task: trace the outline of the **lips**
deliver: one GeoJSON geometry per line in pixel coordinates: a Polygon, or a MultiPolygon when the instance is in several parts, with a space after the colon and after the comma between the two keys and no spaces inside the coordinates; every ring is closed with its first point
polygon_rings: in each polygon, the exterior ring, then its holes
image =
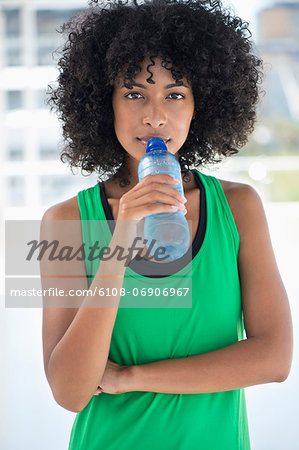
{"type": "Polygon", "coordinates": [[[155,135],[151,135],[153,136],[144,136],[140,138],[137,137],[137,140],[141,142],[143,145],[147,145],[148,141],[153,138],[159,138],[163,139],[164,143],[167,144],[170,140],[171,139],[163,136],[155,135]]]}

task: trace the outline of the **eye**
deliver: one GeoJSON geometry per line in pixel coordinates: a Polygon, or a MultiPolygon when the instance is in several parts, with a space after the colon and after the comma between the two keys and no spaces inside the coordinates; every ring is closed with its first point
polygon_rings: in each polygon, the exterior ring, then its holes
{"type": "Polygon", "coordinates": [[[125,97],[133,100],[137,99],[142,98],[142,95],[140,93],[136,92],[129,92],[129,93],[125,95],[125,97]]]}
{"type": "Polygon", "coordinates": [[[178,100],[183,99],[186,97],[183,94],[179,93],[171,93],[167,96],[170,97],[171,99],[178,100]]]}

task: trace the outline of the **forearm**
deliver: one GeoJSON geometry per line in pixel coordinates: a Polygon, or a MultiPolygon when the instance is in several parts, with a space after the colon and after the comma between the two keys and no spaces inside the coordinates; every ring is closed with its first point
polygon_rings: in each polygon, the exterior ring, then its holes
{"type": "Polygon", "coordinates": [[[260,338],[251,338],[236,343],[221,349],[207,353],[184,358],[164,360],[132,367],[128,390],[133,391],[147,391],[161,393],[186,394],[219,392],[238,389],[254,385],[277,381],[282,381],[278,363],[275,359],[275,346],[260,338]]]}
{"type": "MultiPolygon", "coordinates": [[[[104,373],[108,357],[112,333],[118,309],[119,295],[112,297],[86,297],[68,329],[53,351],[49,360],[47,370],[47,377],[55,398],[58,403],[65,408],[74,411],[80,411],[88,403],[99,383],[104,373]],[[95,307],[98,301],[99,307],[95,307]]],[[[95,288],[103,288],[103,292],[111,292],[112,288],[116,288],[116,292],[120,292],[123,283],[124,269],[111,268],[112,261],[102,261],[99,269],[90,287],[91,292],[95,288]],[[116,271],[120,275],[111,277],[116,271]]]]}

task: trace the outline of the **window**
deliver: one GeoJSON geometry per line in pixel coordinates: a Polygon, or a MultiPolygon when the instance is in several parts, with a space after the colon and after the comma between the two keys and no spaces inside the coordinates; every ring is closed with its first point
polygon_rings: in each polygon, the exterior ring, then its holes
{"type": "Polygon", "coordinates": [[[12,161],[19,161],[24,159],[24,139],[25,141],[24,129],[6,129],[5,136],[5,142],[6,148],[7,160],[12,161]]]}
{"type": "Polygon", "coordinates": [[[274,117],[290,117],[290,112],[288,104],[288,100],[286,97],[286,92],[283,85],[283,81],[278,70],[273,68],[273,69],[268,75],[268,77],[265,82],[265,89],[267,93],[267,98],[264,102],[262,112],[265,116],[273,118],[274,117]]]}
{"type": "Polygon", "coordinates": [[[4,65],[9,66],[17,66],[23,63],[22,59],[21,38],[21,30],[20,9],[3,9],[4,23],[4,65]]]}
{"type": "Polygon", "coordinates": [[[38,90],[34,91],[34,104],[36,109],[49,109],[49,107],[46,103],[47,98],[48,99],[46,95],[46,90],[44,89],[42,90],[38,90]]]}
{"type": "Polygon", "coordinates": [[[20,10],[18,9],[4,9],[3,12],[4,16],[5,28],[5,35],[10,37],[11,36],[18,36],[21,34],[20,15],[20,10]]]}
{"type": "Polygon", "coordinates": [[[38,65],[52,65],[57,63],[59,56],[54,54],[53,54],[63,43],[65,39],[58,31],[64,23],[68,21],[73,14],[78,12],[81,10],[40,10],[36,11],[37,48],[37,61],[38,65]]]}
{"type": "Polygon", "coordinates": [[[41,144],[39,148],[39,155],[41,160],[56,160],[60,157],[59,156],[57,148],[57,145],[53,145],[49,142],[45,142],[41,144]]]}
{"type": "Polygon", "coordinates": [[[42,160],[54,160],[52,159],[58,160],[59,158],[58,142],[59,138],[58,132],[56,128],[42,128],[37,130],[37,133],[39,157],[42,160]]]}
{"type": "Polygon", "coordinates": [[[24,107],[23,102],[23,92],[19,90],[15,90],[13,91],[7,91],[7,109],[10,110],[22,109],[24,107]]]}
{"type": "Polygon", "coordinates": [[[20,206],[24,206],[25,200],[25,180],[23,176],[9,176],[11,177],[7,177],[7,185],[8,201],[8,205],[13,207],[20,206]]]}
{"type": "Polygon", "coordinates": [[[43,205],[47,204],[51,204],[56,202],[63,198],[73,195],[74,194],[70,194],[71,189],[74,185],[74,180],[63,175],[50,175],[48,176],[44,176],[40,179],[41,195],[41,200],[43,205]]]}
{"type": "Polygon", "coordinates": [[[17,66],[22,65],[22,53],[18,43],[15,47],[15,45],[7,45],[5,50],[4,61],[4,65],[7,66],[17,66]]]}

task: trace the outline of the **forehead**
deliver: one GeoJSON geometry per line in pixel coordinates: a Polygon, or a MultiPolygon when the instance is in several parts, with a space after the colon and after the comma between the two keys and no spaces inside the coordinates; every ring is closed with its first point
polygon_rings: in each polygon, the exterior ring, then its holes
{"type": "MultiPolygon", "coordinates": [[[[154,86],[158,84],[172,84],[176,82],[176,79],[174,78],[170,69],[173,67],[171,61],[168,59],[166,60],[160,57],[146,57],[140,64],[140,68],[141,70],[138,74],[134,76],[133,80],[140,83],[154,86]]],[[[125,80],[128,84],[130,79],[126,72],[129,66],[126,66],[123,71],[120,77],[116,83],[116,85],[123,85],[125,80]]],[[[184,84],[189,85],[185,77],[178,77],[179,83],[183,82],[184,84]]],[[[179,74],[181,72],[177,71],[175,72],[179,74]]]]}
{"type": "MultiPolygon", "coordinates": [[[[165,61],[160,57],[147,57],[140,63],[141,71],[139,75],[143,75],[149,71],[162,72],[170,72],[162,66],[165,65],[165,61]]],[[[168,64],[168,68],[172,66],[172,64],[169,60],[168,64]]]]}

